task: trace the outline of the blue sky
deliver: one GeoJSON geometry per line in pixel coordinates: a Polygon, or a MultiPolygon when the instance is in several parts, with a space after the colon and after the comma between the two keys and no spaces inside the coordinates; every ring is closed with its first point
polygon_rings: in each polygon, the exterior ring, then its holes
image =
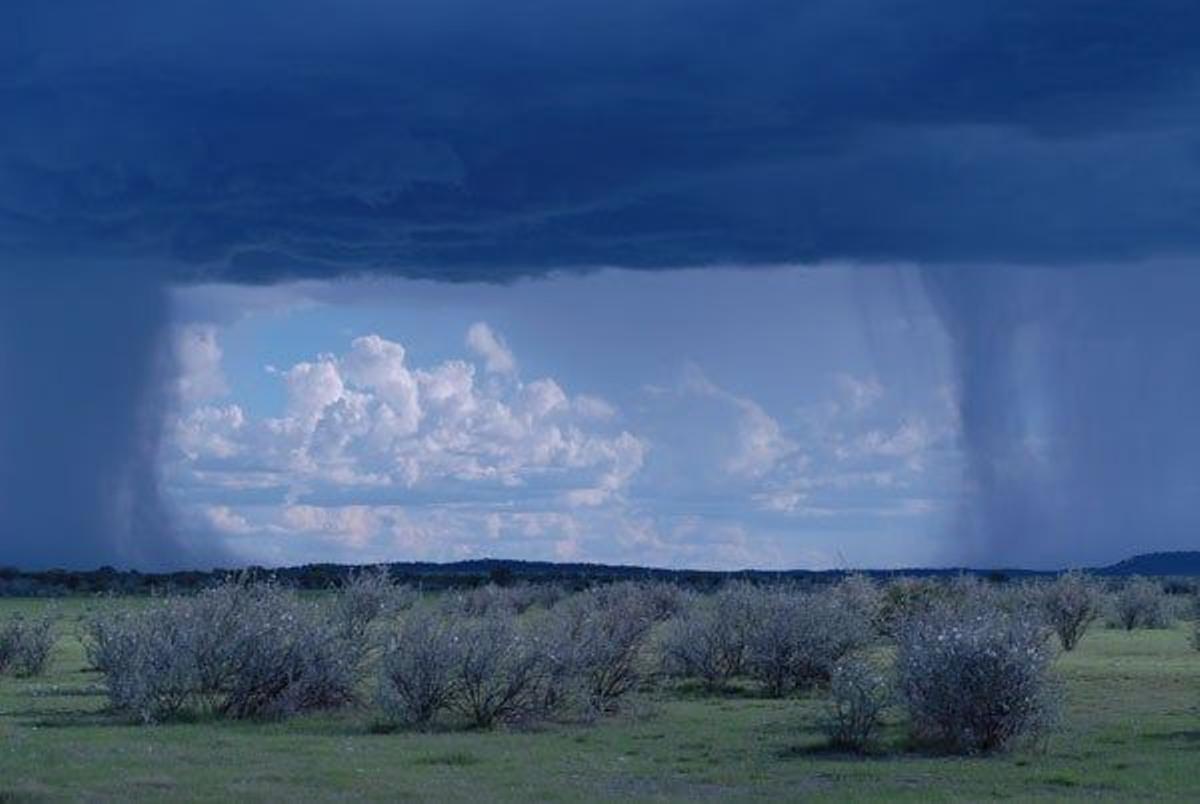
{"type": "Polygon", "coordinates": [[[837,266],[748,272],[736,269],[650,274],[616,270],[507,286],[453,285],[397,280],[263,287],[207,286],[178,291],[175,300],[183,402],[165,449],[166,489],[196,539],[220,539],[239,555],[269,564],[316,560],[449,559],[490,555],[707,567],[883,566],[950,561],[958,555],[950,527],[962,482],[947,339],[912,270],[880,267],[867,282],[857,270],[837,266]],[[456,383],[457,403],[443,405],[444,382],[456,383]],[[416,418],[379,436],[398,416],[416,418]],[[319,365],[330,377],[311,380],[319,365]]]}

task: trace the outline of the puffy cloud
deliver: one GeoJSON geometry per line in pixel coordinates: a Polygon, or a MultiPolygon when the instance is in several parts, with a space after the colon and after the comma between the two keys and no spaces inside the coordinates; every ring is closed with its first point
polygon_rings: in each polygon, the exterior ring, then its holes
{"type": "Polygon", "coordinates": [[[731,405],[737,411],[735,444],[733,452],[725,458],[725,467],[730,474],[750,478],[760,478],[769,473],[785,458],[797,456],[798,445],[786,436],[778,422],[753,399],[732,393],[716,385],[693,363],[685,368],[683,387],[686,391],[731,405]]]}
{"type": "MultiPolygon", "coordinates": [[[[722,474],[697,472],[685,463],[678,470],[694,472],[686,493],[704,500],[706,505],[733,509],[744,506],[772,516],[822,519],[896,516],[902,499],[916,488],[924,489],[961,470],[952,446],[956,431],[952,421],[932,428],[924,418],[895,403],[885,404],[886,390],[878,379],[841,373],[824,379],[816,402],[799,408],[787,417],[773,415],[756,399],[730,391],[714,382],[697,365],[688,364],[676,392],[658,385],[645,390],[648,398],[669,405],[669,416],[679,404],[686,404],[696,426],[679,432],[676,437],[685,440],[695,439],[695,428],[704,429],[708,442],[720,449],[697,453],[690,463],[721,466],[722,474]],[[942,475],[927,476],[928,465],[935,460],[942,475]],[[716,411],[700,408],[701,400],[718,407],[716,411]]],[[[663,445],[665,453],[690,449],[686,442],[663,445]]],[[[925,403],[941,407],[941,393],[931,392],[925,403]]]]}
{"type": "Polygon", "coordinates": [[[244,450],[240,439],[247,419],[238,405],[206,406],[194,409],[176,421],[174,431],[174,444],[188,459],[194,461],[204,458],[228,459],[238,455],[244,450]]]}
{"type": "Polygon", "coordinates": [[[515,360],[512,353],[504,342],[492,330],[485,322],[477,322],[468,329],[466,340],[467,346],[475,353],[484,359],[487,371],[492,373],[507,374],[513,373],[516,367],[515,360]]]}
{"type": "Polygon", "coordinates": [[[923,464],[925,452],[935,443],[935,434],[924,420],[916,419],[902,422],[892,430],[871,429],[836,447],[835,454],[841,459],[845,460],[864,457],[902,458],[913,470],[919,470],[923,464]]]}
{"type": "Polygon", "coordinates": [[[207,506],[202,509],[202,513],[208,524],[215,532],[222,535],[241,536],[252,534],[258,532],[258,528],[250,523],[244,516],[227,506],[221,505],[217,506],[207,506]]]}
{"type": "Polygon", "coordinates": [[[212,325],[193,324],[179,327],[175,333],[175,351],[178,369],[177,394],[184,403],[193,403],[222,397],[230,391],[221,367],[222,351],[217,341],[216,327],[212,325]]]}
{"type": "Polygon", "coordinates": [[[250,419],[238,405],[200,405],[184,410],[174,423],[175,469],[181,482],[235,488],[289,488],[293,497],[325,489],[419,490],[431,494],[449,494],[454,484],[478,484],[495,489],[511,489],[530,484],[573,505],[597,505],[620,495],[641,467],[646,448],[640,438],[607,425],[603,415],[615,412],[605,401],[589,397],[580,408],[552,378],[524,382],[514,376],[509,383],[478,385],[473,364],[454,359],[428,368],[410,368],[403,345],[374,335],[354,339],[345,355],[326,354],[274,373],[285,385],[287,402],[282,417],[250,419]]]}
{"type": "Polygon", "coordinates": [[[321,534],[352,548],[360,548],[366,545],[379,529],[381,521],[377,512],[370,507],[359,505],[330,508],[307,505],[291,505],[283,509],[281,518],[283,528],[288,531],[321,534]]]}

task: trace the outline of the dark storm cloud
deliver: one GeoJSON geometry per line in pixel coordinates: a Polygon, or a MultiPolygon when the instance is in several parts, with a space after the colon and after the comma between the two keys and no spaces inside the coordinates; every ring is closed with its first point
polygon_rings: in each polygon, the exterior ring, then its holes
{"type": "Polygon", "coordinates": [[[30,3],[7,7],[0,89],[0,237],[11,253],[137,255],[170,261],[170,279],[211,276],[248,282],[369,270],[475,279],[589,263],[643,266],[852,258],[951,261],[1068,261],[1190,251],[1200,236],[1190,223],[1200,208],[1197,127],[1200,12],[1192,3],[1152,0],[1132,11],[1126,2],[777,2],[531,3],[319,1],[215,3],[30,3]]]}

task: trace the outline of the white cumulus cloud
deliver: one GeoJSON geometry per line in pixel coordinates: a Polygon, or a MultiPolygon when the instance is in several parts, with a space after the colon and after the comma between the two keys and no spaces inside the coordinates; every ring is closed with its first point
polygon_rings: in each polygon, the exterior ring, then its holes
{"type": "Polygon", "coordinates": [[[466,340],[466,344],[475,354],[484,359],[486,369],[489,373],[506,374],[512,374],[516,369],[516,362],[512,353],[502,339],[484,322],[477,322],[468,329],[466,340]]]}

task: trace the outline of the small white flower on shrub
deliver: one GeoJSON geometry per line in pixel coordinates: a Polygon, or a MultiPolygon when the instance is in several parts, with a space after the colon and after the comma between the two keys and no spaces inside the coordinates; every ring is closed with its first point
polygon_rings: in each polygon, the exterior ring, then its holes
{"type": "Polygon", "coordinates": [[[1057,684],[1050,671],[1054,653],[1048,630],[1034,618],[1013,616],[994,610],[962,611],[944,606],[910,621],[899,635],[896,659],[897,691],[908,713],[912,735],[918,742],[956,753],[986,752],[1007,748],[1019,740],[1042,736],[1055,722],[1058,710],[1057,684]]]}
{"type": "Polygon", "coordinates": [[[29,677],[42,675],[46,671],[56,640],[54,634],[55,617],[49,616],[33,619],[15,615],[0,627],[0,673],[11,673],[18,676],[29,677]]]}
{"type": "Polygon", "coordinates": [[[869,748],[876,739],[883,723],[883,715],[893,699],[893,684],[888,675],[864,657],[854,656],[837,663],[831,674],[829,707],[823,725],[832,745],[854,751],[863,751],[869,748]]]}

